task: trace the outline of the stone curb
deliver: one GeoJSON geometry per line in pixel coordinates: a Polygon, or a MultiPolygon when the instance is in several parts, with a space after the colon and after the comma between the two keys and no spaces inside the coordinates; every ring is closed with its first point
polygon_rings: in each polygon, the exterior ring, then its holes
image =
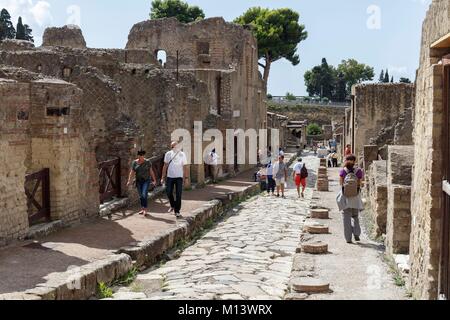
{"type": "Polygon", "coordinates": [[[171,249],[181,240],[185,239],[204,226],[209,219],[217,219],[237,202],[260,193],[259,184],[255,184],[242,191],[229,193],[219,198],[209,202],[193,212],[194,215],[178,226],[157,237],[150,238],[134,246],[121,248],[114,254],[104,259],[81,266],[62,273],[52,273],[47,276],[48,282],[39,284],[33,289],[14,293],[0,294],[0,300],[86,300],[96,295],[98,283],[111,283],[124,275],[134,267],[150,266],[158,261],[164,253],[171,249]]]}

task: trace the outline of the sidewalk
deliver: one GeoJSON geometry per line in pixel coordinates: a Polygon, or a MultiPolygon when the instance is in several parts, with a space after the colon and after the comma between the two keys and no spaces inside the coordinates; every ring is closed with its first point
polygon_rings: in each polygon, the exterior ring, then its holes
{"type": "MultiPolygon", "coordinates": [[[[62,296],[55,293],[67,278],[67,274],[72,269],[86,268],[81,271],[85,276],[84,281],[90,276],[92,281],[93,274],[88,275],[87,270],[92,271],[94,267],[88,267],[89,263],[103,266],[102,276],[108,279],[116,277],[119,269],[126,272],[131,266],[131,260],[129,256],[117,254],[129,251],[143,250],[144,244],[149,245],[159,241],[158,249],[165,250],[181,238],[219,211],[222,206],[231,200],[240,199],[256,191],[258,186],[253,180],[253,171],[250,170],[217,185],[210,185],[202,189],[185,192],[182,211],[184,219],[177,221],[173,214],[167,213],[169,209],[168,199],[161,197],[152,202],[150,206],[151,217],[146,218],[137,214],[138,209],[124,210],[113,214],[111,219],[103,218],[65,229],[36,241],[30,241],[24,242],[0,249],[0,294],[21,292],[38,287],[49,296],[43,296],[34,292],[32,298],[62,296]],[[122,266],[113,270],[106,270],[106,263],[100,261],[108,258],[112,262],[122,266]]],[[[156,257],[164,252],[151,252],[156,257]]],[[[93,278],[96,286],[98,278],[98,274],[93,278]]],[[[84,282],[81,286],[93,286],[84,282]]]]}
{"type": "Polygon", "coordinates": [[[401,300],[408,299],[404,288],[400,288],[394,284],[393,277],[382,257],[384,253],[382,245],[370,240],[364,231],[364,215],[360,216],[363,233],[360,243],[346,244],[343,232],[343,218],[337,207],[336,198],[339,188],[338,174],[339,168],[328,168],[328,174],[330,181],[330,192],[315,192],[313,201],[316,201],[315,205],[330,209],[330,220],[323,221],[330,227],[330,234],[324,235],[318,235],[313,238],[329,244],[329,254],[313,256],[315,273],[324,281],[329,283],[333,292],[330,294],[310,295],[309,300],[401,300]]]}

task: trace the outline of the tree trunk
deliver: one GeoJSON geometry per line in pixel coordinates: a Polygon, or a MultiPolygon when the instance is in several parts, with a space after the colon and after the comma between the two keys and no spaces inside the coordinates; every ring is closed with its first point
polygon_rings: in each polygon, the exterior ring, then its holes
{"type": "Polygon", "coordinates": [[[266,88],[267,88],[269,75],[270,73],[271,65],[271,61],[269,57],[267,57],[265,58],[266,62],[264,69],[264,73],[263,78],[266,88]]]}

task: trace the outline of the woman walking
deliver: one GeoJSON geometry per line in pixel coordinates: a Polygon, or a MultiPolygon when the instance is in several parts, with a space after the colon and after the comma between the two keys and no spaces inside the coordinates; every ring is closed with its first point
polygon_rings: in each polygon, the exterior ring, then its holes
{"type": "Polygon", "coordinates": [[[135,181],[137,190],[139,195],[141,207],[140,215],[148,215],[148,195],[149,189],[152,184],[156,185],[156,176],[152,167],[151,161],[145,158],[146,152],[142,150],[138,152],[138,158],[132,162],[129,176],[127,186],[131,186],[132,178],[135,177],[135,181]]]}
{"type": "Polygon", "coordinates": [[[337,198],[339,208],[343,213],[344,232],[347,243],[352,243],[353,237],[354,235],[355,241],[360,242],[361,230],[359,219],[359,214],[364,208],[361,196],[361,186],[364,175],[363,170],[356,167],[356,157],[352,155],[346,157],[344,168],[340,172],[340,184],[342,188],[337,198]]]}

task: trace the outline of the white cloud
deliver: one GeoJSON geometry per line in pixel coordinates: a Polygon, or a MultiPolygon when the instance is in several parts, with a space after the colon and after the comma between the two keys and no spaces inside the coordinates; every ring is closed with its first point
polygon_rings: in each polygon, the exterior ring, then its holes
{"type": "Polygon", "coordinates": [[[46,1],[22,0],[0,0],[0,8],[6,8],[12,16],[12,18],[14,25],[20,15],[23,19],[24,23],[26,23],[33,27],[34,29],[39,28],[44,28],[52,23],[53,19],[51,12],[51,5],[46,1]]]}
{"type": "Polygon", "coordinates": [[[30,10],[31,14],[32,14],[35,21],[40,27],[42,27],[50,25],[53,20],[50,10],[51,7],[49,3],[45,1],[38,1],[30,10]]]}

